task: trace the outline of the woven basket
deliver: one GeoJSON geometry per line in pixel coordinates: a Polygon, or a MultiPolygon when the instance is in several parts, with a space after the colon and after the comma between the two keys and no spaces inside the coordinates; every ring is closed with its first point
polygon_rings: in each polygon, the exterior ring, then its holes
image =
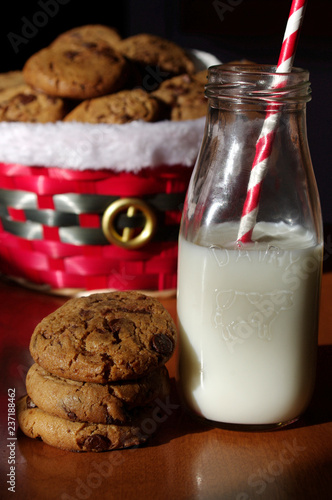
{"type": "Polygon", "coordinates": [[[131,289],[162,292],[176,290],[177,238],[184,199],[192,169],[199,147],[204,126],[204,119],[178,124],[172,122],[151,124],[137,123],[126,126],[104,125],[96,143],[92,143],[91,133],[96,131],[95,125],[62,123],[42,125],[38,124],[6,123],[0,124],[0,227],[0,272],[29,286],[34,285],[45,291],[73,295],[85,290],[116,289],[131,289]],[[79,139],[82,135],[82,126],[85,135],[90,137],[90,150],[75,156],[79,139]],[[141,237],[150,218],[151,226],[145,239],[141,237]],[[72,148],[68,147],[68,136],[72,148]]]}

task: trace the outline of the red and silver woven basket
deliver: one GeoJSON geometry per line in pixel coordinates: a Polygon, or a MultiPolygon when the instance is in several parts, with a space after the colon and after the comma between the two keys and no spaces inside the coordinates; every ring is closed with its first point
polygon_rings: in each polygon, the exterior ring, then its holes
{"type": "Polygon", "coordinates": [[[192,169],[199,149],[204,127],[204,119],[183,122],[133,123],[123,125],[96,125],[73,123],[40,124],[12,123],[0,123],[0,272],[26,285],[39,287],[45,291],[71,295],[84,291],[106,289],[131,289],[161,292],[174,290],[176,286],[177,256],[177,238],[183,203],[192,169]]]}

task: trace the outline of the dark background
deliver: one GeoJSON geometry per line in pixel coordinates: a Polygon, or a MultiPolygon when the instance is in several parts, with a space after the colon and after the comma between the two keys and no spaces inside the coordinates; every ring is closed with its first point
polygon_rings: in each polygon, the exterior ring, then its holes
{"type": "MultiPolygon", "coordinates": [[[[154,33],[174,41],[185,47],[208,51],[215,54],[224,62],[240,58],[246,58],[262,63],[277,64],[278,57],[291,3],[291,0],[268,1],[264,0],[135,0],[112,1],[92,0],[39,0],[7,1],[2,4],[2,13],[0,21],[1,72],[22,68],[23,64],[30,55],[48,44],[60,33],[75,26],[93,23],[99,23],[116,27],[123,37],[142,32],[154,33]]],[[[320,194],[325,225],[329,228],[325,236],[330,238],[332,221],[331,171],[332,117],[331,83],[332,67],[332,0],[309,0],[294,65],[304,67],[310,71],[313,97],[307,108],[309,145],[320,194]]]]}

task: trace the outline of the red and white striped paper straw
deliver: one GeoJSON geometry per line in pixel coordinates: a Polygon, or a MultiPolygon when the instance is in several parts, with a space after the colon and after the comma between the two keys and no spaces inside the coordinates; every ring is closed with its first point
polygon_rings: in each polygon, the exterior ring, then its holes
{"type": "MultiPolygon", "coordinates": [[[[251,171],[247,190],[247,194],[244,205],[240,222],[237,240],[239,242],[246,243],[251,242],[252,234],[256,221],[259,205],[262,182],[265,175],[276,131],[279,111],[277,105],[269,105],[260,136],[256,144],[256,151],[251,171]]],[[[296,50],[299,34],[303,19],[307,0],[293,0],[290,11],[279,58],[276,73],[287,73],[291,72],[296,50]]],[[[286,83],[287,79],[280,76],[276,81],[274,88],[282,87],[286,83]]]]}

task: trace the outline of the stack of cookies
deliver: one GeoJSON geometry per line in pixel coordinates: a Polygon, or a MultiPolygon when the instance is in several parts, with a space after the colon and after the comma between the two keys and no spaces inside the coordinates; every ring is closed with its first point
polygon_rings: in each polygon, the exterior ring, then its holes
{"type": "Polygon", "coordinates": [[[176,327],[170,315],[158,300],[137,292],[132,291],[93,294],[89,296],[70,299],[61,307],[41,321],[32,334],[29,350],[35,362],[31,367],[26,378],[27,395],[18,400],[18,419],[21,430],[30,438],[39,438],[48,444],[65,450],[76,451],[103,451],[140,445],[145,442],[165,418],[161,414],[162,402],[169,394],[170,385],[168,372],[165,364],[173,354],[176,343],[176,327]]]}
{"type": "Polygon", "coordinates": [[[0,121],[46,122],[69,121],[122,124],[137,120],[152,122],[163,120],[182,120],[193,119],[205,116],[207,106],[204,94],[207,72],[195,73],[195,66],[188,53],[175,43],[158,36],[143,33],[122,39],[116,30],[110,27],[101,25],[87,25],[72,29],[60,35],[49,45],[31,56],[21,70],[0,75],[0,121]],[[168,82],[167,86],[161,86],[164,81],[168,82]]]}

